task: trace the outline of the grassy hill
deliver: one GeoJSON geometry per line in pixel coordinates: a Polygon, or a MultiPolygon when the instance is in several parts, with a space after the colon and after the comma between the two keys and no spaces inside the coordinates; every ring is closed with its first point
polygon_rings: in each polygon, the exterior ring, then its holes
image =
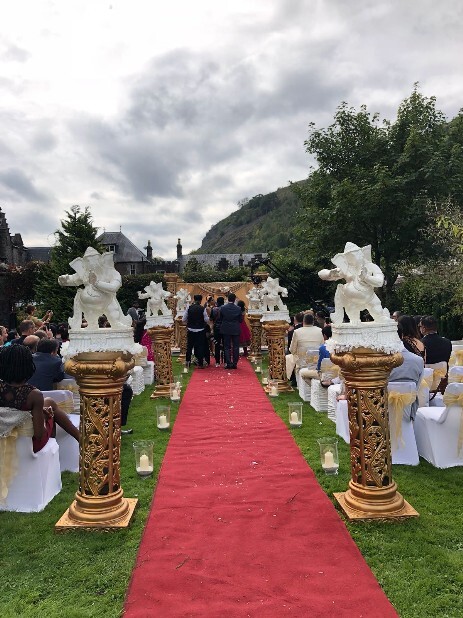
{"type": "Polygon", "coordinates": [[[291,185],[268,194],[255,196],[233,213],[213,226],[205,236],[197,253],[248,253],[273,251],[288,246],[291,235],[294,214],[299,205],[299,200],[294,194],[291,185]]]}

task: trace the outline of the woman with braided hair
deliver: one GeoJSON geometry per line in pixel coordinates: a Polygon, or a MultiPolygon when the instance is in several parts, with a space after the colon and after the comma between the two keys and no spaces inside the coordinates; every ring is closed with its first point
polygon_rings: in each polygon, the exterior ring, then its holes
{"type": "Polygon", "coordinates": [[[60,409],[54,400],[48,397],[44,398],[40,390],[27,383],[35,371],[35,367],[30,349],[21,345],[0,348],[0,407],[14,408],[25,411],[30,411],[33,423],[33,435],[32,440],[34,453],[40,451],[54,434],[55,430],[55,422],[78,441],[80,436],[78,429],[72,423],[65,412],[60,409]]]}

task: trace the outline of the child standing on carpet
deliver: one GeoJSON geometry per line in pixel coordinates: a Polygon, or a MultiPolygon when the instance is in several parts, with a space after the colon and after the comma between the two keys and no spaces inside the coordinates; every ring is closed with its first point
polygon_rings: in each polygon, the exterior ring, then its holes
{"type": "Polygon", "coordinates": [[[244,301],[240,300],[236,304],[241,308],[243,315],[243,319],[240,325],[240,345],[243,349],[243,356],[248,357],[248,348],[250,345],[251,338],[251,334],[250,329],[247,323],[245,313],[246,309],[244,301]]]}

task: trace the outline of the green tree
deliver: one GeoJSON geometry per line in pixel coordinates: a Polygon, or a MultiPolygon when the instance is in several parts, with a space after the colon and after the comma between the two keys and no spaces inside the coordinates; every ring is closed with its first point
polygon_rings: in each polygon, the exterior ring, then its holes
{"type": "Polygon", "coordinates": [[[411,96],[401,104],[394,123],[384,122],[380,125],[378,114],[371,115],[363,105],[358,112],[343,103],[336,112],[333,124],[326,129],[316,129],[312,123],[305,150],[316,157],[318,166],[304,185],[297,187],[296,191],[305,204],[300,213],[301,222],[297,228],[298,249],[317,265],[341,250],[347,240],[363,245],[371,244],[374,261],[380,266],[385,274],[385,302],[393,302],[393,287],[403,263],[421,263],[429,257],[443,252],[443,246],[429,241],[428,227],[433,226],[439,202],[448,198],[451,184],[443,171],[450,152],[444,148],[448,130],[444,115],[435,108],[435,99],[423,97],[415,86],[411,96]]]}
{"type": "Polygon", "coordinates": [[[98,229],[93,225],[91,213],[88,207],[82,208],[76,205],[65,213],[66,217],[61,222],[61,228],[55,232],[56,243],[52,249],[50,263],[43,268],[38,278],[36,289],[37,300],[41,305],[52,309],[54,313],[53,320],[57,322],[66,321],[73,314],[73,301],[76,291],[75,287],[60,287],[57,282],[59,275],[73,272],[69,265],[72,260],[83,255],[89,246],[93,247],[101,252],[103,249],[97,241],[98,229]]]}

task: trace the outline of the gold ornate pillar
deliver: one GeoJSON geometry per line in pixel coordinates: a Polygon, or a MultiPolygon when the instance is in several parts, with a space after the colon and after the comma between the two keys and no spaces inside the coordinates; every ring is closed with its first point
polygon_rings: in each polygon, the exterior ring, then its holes
{"type": "Polygon", "coordinates": [[[250,355],[255,361],[260,361],[262,357],[261,345],[262,337],[262,324],[261,322],[262,314],[248,313],[248,318],[250,323],[251,331],[251,338],[250,355]]]}
{"type": "Polygon", "coordinates": [[[178,331],[178,346],[180,350],[178,358],[178,362],[184,363],[186,359],[187,341],[187,328],[186,324],[184,324],[182,320],[183,316],[178,316],[175,321],[176,326],[178,331]]]}
{"type": "Polygon", "coordinates": [[[115,529],[128,527],[138,500],[125,498],[120,483],[121,400],[122,388],[128,372],[135,364],[132,355],[119,352],[89,352],[77,354],[65,363],[65,371],[74,376],[79,387],[81,401],[79,483],[79,488],[75,496],[75,500],[55,526],[56,532],[71,529],[115,529]]]}
{"type": "Polygon", "coordinates": [[[351,477],[348,490],[342,493],[335,493],[334,496],[350,520],[415,517],[419,514],[408,504],[397,490],[397,485],[392,479],[392,467],[387,396],[387,382],[391,369],[404,362],[400,353],[386,354],[373,349],[358,347],[349,352],[331,354],[331,360],[340,367],[346,384],[350,433],[351,477]]]}
{"type": "MultiPolygon", "coordinates": [[[[168,308],[172,311],[172,315],[175,316],[176,308],[176,301],[174,297],[176,293],[178,280],[180,279],[179,275],[175,273],[165,273],[164,278],[166,285],[167,290],[171,293],[170,297],[166,299],[166,304],[168,308]]],[[[174,325],[174,329],[171,336],[171,348],[175,347],[177,343],[175,324],[174,325]]]]}
{"type": "Polygon", "coordinates": [[[285,335],[288,328],[288,322],[281,320],[267,321],[262,324],[267,337],[269,361],[269,379],[278,380],[278,388],[279,392],[293,392],[286,375],[285,335]]]}
{"type": "Polygon", "coordinates": [[[153,326],[147,331],[151,339],[156,373],[156,384],[155,391],[152,393],[151,398],[166,397],[170,397],[170,385],[173,381],[172,359],[171,350],[171,340],[173,331],[173,327],[167,326],[153,326]]]}

